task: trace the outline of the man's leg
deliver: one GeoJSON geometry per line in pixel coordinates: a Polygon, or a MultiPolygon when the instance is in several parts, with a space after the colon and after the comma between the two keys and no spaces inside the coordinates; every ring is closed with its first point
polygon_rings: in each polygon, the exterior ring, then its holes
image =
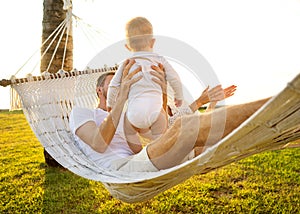
{"type": "Polygon", "coordinates": [[[175,121],[175,123],[166,133],[149,145],[147,149],[148,155],[153,164],[159,169],[166,169],[178,165],[183,158],[195,147],[202,148],[208,145],[211,146],[218,142],[222,138],[229,134],[231,132],[258,110],[268,99],[261,100],[244,104],[230,106],[207,113],[199,115],[185,116],[175,121]]]}
{"type": "Polygon", "coordinates": [[[138,131],[134,128],[128,119],[126,114],[125,112],[124,119],[124,133],[128,144],[131,150],[135,153],[137,153],[141,151],[142,149],[142,145],[140,141],[139,134],[138,136],[138,131]]]}
{"type": "Polygon", "coordinates": [[[152,140],[156,139],[162,135],[167,129],[168,125],[166,112],[162,109],[159,115],[158,116],[157,120],[154,122],[150,128],[152,136],[152,140]]]}
{"type": "Polygon", "coordinates": [[[196,146],[201,146],[209,147],[213,145],[226,136],[239,126],[252,115],[267,102],[270,98],[264,99],[247,103],[229,106],[214,110],[215,111],[205,114],[200,117],[200,126],[196,146]]]}

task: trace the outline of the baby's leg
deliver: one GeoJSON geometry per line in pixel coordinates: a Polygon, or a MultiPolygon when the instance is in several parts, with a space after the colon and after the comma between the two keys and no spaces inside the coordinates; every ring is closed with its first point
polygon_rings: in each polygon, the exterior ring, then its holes
{"type": "Polygon", "coordinates": [[[126,114],[125,113],[124,120],[124,133],[128,144],[131,150],[135,153],[137,153],[141,151],[142,150],[142,146],[139,137],[138,132],[132,125],[129,121],[126,114]]]}
{"type": "Polygon", "coordinates": [[[151,127],[150,127],[153,139],[153,140],[157,138],[163,134],[167,130],[168,124],[167,120],[167,116],[166,112],[162,109],[157,119],[152,125],[151,127]]]}

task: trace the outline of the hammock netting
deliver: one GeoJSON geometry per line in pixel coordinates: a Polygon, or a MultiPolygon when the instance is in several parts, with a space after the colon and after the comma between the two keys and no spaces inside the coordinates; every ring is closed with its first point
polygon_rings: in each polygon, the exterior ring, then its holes
{"type": "Polygon", "coordinates": [[[43,146],[52,157],[63,166],[72,172],[85,178],[102,182],[109,192],[115,197],[126,202],[132,203],[146,200],[182,182],[195,174],[202,174],[260,152],[282,148],[290,142],[300,138],[300,74],[285,87],[278,95],[274,97],[257,112],[235,130],[226,137],[200,155],[193,159],[172,168],[156,172],[128,173],[107,170],[98,166],[92,161],[86,157],[76,144],[69,128],[69,114],[74,106],[79,107],[94,108],[98,105],[95,90],[95,81],[103,71],[115,70],[115,68],[102,69],[60,74],[52,74],[41,78],[29,78],[12,80],[12,88],[20,95],[23,111],[34,133],[43,146]]]}

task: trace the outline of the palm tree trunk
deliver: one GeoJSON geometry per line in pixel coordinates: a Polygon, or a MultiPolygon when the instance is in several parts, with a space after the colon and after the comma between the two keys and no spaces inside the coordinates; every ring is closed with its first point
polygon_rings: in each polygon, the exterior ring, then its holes
{"type": "MultiPolygon", "coordinates": [[[[41,65],[40,69],[42,73],[47,70],[50,61],[52,60],[51,66],[49,67],[48,72],[52,73],[56,73],[62,66],[64,60],[63,70],[67,71],[71,71],[73,68],[73,42],[72,29],[71,29],[68,36],[66,30],[59,44],[54,57],[53,56],[53,52],[54,54],[60,36],[57,37],[46,53],[41,60],[41,65]],[[64,58],[64,53],[66,41],[67,40],[66,53],[64,58]]],[[[67,15],[67,11],[63,9],[63,1],[51,0],[44,0],[44,6],[42,28],[43,26],[42,39],[43,44],[47,39],[66,17],[67,15]]],[[[41,56],[49,45],[53,37],[41,48],[41,56]]],[[[69,19],[72,21],[72,18],[69,19]]]]}
{"type": "MultiPolygon", "coordinates": [[[[68,34],[66,29],[58,46],[57,45],[61,36],[57,37],[50,47],[48,47],[52,40],[53,36],[42,46],[41,51],[41,56],[43,56],[41,59],[40,71],[42,72],[47,71],[51,73],[55,73],[61,68],[66,71],[71,71],[73,68],[73,45],[72,28],[70,23],[70,32],[68,34]],[[65,52],[65,45],[67,41],[66,50],[65,52]],[[47,51],[44,55],[45,49],[47,51]],[[50,61],[51,63],[49,67],[50,61]]],[[[47,39],[66,17],[68,11],[63,9],[64,4],[62,0],[44,0],[43,14],[42,29],[42,43],[44,43],[47,39]]],[[[45,161],[49,166],[60,167],[60,164],[53,159],[44,148],[44,153],[45,161]]],[[[70,16],[70,22],[73,20],[70,16]]]]}

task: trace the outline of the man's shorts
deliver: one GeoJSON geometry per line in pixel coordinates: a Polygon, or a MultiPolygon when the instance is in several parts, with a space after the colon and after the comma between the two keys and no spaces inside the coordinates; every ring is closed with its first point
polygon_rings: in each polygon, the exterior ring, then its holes
{"type": "Polygon", "coordinates": [[[133,155],[129,157],[123,158],[113,161],[111,165],[111,169],[120,171],[129,172],[154,172],[159,171],[153,164],[149,158],[148,154],[147,153],[147,146],[146,146],[137,154],[133,155]]]}

